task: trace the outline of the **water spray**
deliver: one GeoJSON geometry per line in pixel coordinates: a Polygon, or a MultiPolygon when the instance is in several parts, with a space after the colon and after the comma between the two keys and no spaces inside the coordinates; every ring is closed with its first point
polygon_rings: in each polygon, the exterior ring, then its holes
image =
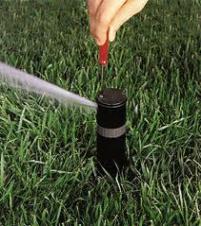
{"type": "Polygon", "coordinates": [[[10,87],[27,91],[28,92],[35,93],[40,95],[44,95],[56,100],[61,103],[65,105],[69,105],[82,106],[90,107],[92,109],[96,109],[97,107],[96,103],[93,102],[85,98],[71,92],[65,90],[57,86],[39,78],[35,76],[10,66],[1,62],[0,63],[0,83],[7,85],[10,87]]]}

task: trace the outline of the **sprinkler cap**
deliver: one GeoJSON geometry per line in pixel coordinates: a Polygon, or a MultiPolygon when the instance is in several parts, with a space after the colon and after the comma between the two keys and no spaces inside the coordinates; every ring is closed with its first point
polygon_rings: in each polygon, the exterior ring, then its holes
{"type": "Polygon", "coordinates": [[[127,99],[126,97],[121,90],[113,88],[107,88],[102,91],[99,94],[97,98],[98,109],[97,110],[97,121],[98,125],[104,128],[118,128],[124,125],[125,125],[126,115],[126,103],[127,99]]]}
{"type": "Polygon", "coordinates": [[[123,91],[115,88],[107,88],[100,92],[97,98],[97,102],[99,106],[111,108],[116,108],[120,107],[126,103],[127,99],[127,98],[123,93],[123,91]]]}

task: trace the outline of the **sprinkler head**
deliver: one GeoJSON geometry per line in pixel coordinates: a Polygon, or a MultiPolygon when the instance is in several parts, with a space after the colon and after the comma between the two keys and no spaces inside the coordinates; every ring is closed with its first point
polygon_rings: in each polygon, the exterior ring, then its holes
{"type": "Polygon", "coordinates": [[[97,111],[97,149],[98,173],[102,175],[107,171],[112,177],[116,176],[118,172],[121,173],[126,164],[126,145],[125,141],[126,137],[126,125],[125,127],[126,119],[126,103],[127,99],[121,90],[112,88],[106,88],[98,94],[97,99],[98,108],[97,111]]]}

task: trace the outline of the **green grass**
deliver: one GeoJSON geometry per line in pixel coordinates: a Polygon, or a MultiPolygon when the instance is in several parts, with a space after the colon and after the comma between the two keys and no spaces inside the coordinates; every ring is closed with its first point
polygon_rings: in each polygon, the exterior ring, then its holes
{"type": "MultiPolygon", "coordinates": [[[[124,26],[118,34],[117,39],[111,46],[110,64],[105,80],[108,87],[117,87],[126,90],[128,97],[127,148],[130,161],[130,173],[119,179],[112,181],[107,178],[100,178],[95,183],[93,177],[96,142],[95,129],[95,113],[79,109],[65,108],[38,96],[26,95],[1,86],[0,101],[0,225],[107,225],[157,225],[190,225],[201,225],[201,110],[200,106],[201,94],[201,75],[200,0],[184,0],[158,1],[154,0],[149,2],[145,10],[124,26]]],[[[83,1],[58,1],[33,1],[35,3],[15,1],[0,1],[0,60],[25,70],[69,90],[94,100],[100,88],[98,76],[100,72],[97,63],[97,48],[89,35],[86,9],[83,1]]]]}

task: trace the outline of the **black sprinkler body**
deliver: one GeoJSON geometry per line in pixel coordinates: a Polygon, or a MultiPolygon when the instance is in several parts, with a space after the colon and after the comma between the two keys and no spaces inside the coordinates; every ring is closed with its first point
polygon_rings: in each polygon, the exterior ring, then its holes
{"type": "Polygon", "coordinates": [[[100,92],[97,98],[98,109],[97,112],[97,152],[98,170],[99,174],[104,174],[106,170],[111,176],[116,176],[119,171],[121,173],[126,164],[126,141],[125,143],[126,135],[126,125],[125,127],[126,119],[126,103],[127,99],[125,95],[123,94],[121,90],[112,88],[107,88],[100,92]]]}

